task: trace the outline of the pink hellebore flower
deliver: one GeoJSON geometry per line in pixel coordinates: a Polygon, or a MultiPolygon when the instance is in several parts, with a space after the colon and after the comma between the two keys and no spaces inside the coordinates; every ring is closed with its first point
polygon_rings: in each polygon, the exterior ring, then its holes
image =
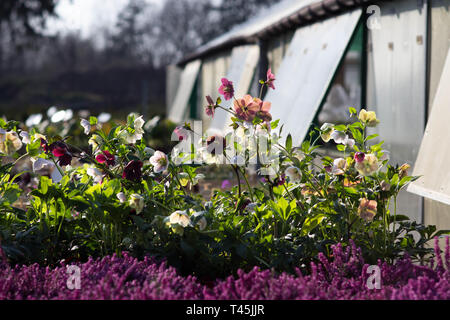
{"type": "Polygon", "coordinates": [[[271,72],[271,68],[269,68],[267,72],[267,74],[266,85],[267,85],[274,90],[275,90],[274,84],[273,83],[276,79],[275,80],[275,75],[271,72]]]}
{"type": "Polygon", "coordinates": [[[214,117],[214,116],[216,105],[212,99],[211,96],[207,95],[206,98],[208,104],[205,108],[205,111],[208,116],[214,117]]]}
{"type": "Polygon", "coordinates": [[[218,91],[220,94],[224,96],[225,100],[230,100],[234,95],[234,90],[233,83],[227,79],[226,78],[222,78],[221,80],[222,84],[219,88],[218,91]]]}
{"type": "Polygon", "coordinates": [[[166,154],[160,151],[155,151],[154,155],[149,159],[150,163],[153,165],[155,174],[156,173],[159,173],[165,171],[168,167],[169,163],[168,158],[166,154]]]}
{"type": "Polygon", "coordinates": [[[254,98],[254,102],[255,102],[258,104],[259,108],[259,110],[256,115],[261,119],[264,121],[268,121],[269,123],[272,119],[272,115],[269,112],[271,108],[271,102],[263,101],[262,100],[258,98],[254,98]]]}
{"type": "Polygon", "coordinates": [[[259,104],[249,95],[245,95],[244,98],[240,99],[234,101],[234,111],[235,111],[238,118],[244,121],[252,122],[260,108],[259,104]]]}

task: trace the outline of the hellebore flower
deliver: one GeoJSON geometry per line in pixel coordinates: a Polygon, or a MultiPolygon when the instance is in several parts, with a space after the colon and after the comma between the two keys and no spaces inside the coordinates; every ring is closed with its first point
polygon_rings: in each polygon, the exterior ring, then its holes
{"type": "Polygon", "coordinates": [[[362,152],[356,152],[354,156],[354,158],[355,162],[359,163],[363,161],[365,157],[365,154],[362,152]]]}
{"type": "Polygon", "coordinates": [[[87,135],[90,133],[91,127],[90,121],[89,121],[85,119],[81,119],[80,124],[84,129],[84,133],[87,135]]]}
{"type": "Polygon", "coordinates": [[[141,195],[137,194],[133,194],[130,196],[129,203],[130,207],[136,210],[136,214],[138,214],[143,211],[143,209],[145,205],[144,199],[141,195]]]}
{"type": "MultiPolygon", "coordinates": [[[[181,141],[187,138],[188,136],[188,129],[187,129],[183,126],[177,126],[174,130],[174,134],[176,135],[177,139],[176,141],[181,141]]],[[[176,137],[172,137],[173,140],[176,137]]]]}
{"type": "Polygon", "coordinates": [[[259,108],[258,112],[257,110],[256,116],[266,122],[270,122],[272,120],[272,116],[269,112],[271,107],[271,102],[263,101],[262,100],[258,98],[253,98],[254,102],[258,104],[259,108]]]}
{"type": "Polygon", "coordinates": [[[32,164],[32,168],[35,173],[40,173],[45,172],[51,174],[51,172],[55,169],[55,165],[52,161],[42,158],[36,158],[38,159],[31,158],[32,164]]]}
{"type": "Polygon", "coordinates": [[[390,185],[387,181],[383,180],[382,182],[381,180],[380,186],[382,191],[389,191],[391,187],[391,183],[390,185]]]}
{"type": "Polygon", "coordinates": [[[131,160],[126,166],[124,169],[122,176],[124,178],[133,181],[140,181],[142,177],[142,173],[141,170],[143,165],[142,161],[136,160],[131,160]]]}
{"type": "Polygon", "coordinates": [[[362,109],[359,114],[358,117],[361,122],[365,124],[366,124],[367,127],[376,127],[376,126],[380,121],[377,119],[376,114],[374,111],[367,111],[364,109],[362,109]]]}
{"type": "Polygon", "coordinates": [[[172,227],[172,231],[182,236],[184,232],[184,228],[188,226],[192,226],[192,223],[189,217],[185,211],[179,210],[174,212],[168,217],[164,220],[169,227],[172,227]]]}
{"type": "Polygon", "coordinates": [[[348,135],[343,132],[339,131],[333,131],[330,136],[337,144],[342,144],[347,148],[348,148],[352,149],[355,143],[355,140],[350,138],[349,137],[348,135]]]}
{"type": "Polygon", "coordinates": [[[285,174],[288,178],[289,177],[290,182],[294,183],[296,182],[300,182],[302,177],[302,173],[301,173],[300,169],[294,166],[290,166],[285,170],[285,174]]]}
{"type": "Polygon", "coordinates": [[[335,175],[342,175],[344,174],[346,169],[347,169],[347,161],[343,158],[338,158],[333,161],[333,165],[331,169],[331,173],[335,175]]]}
{"type": "Polygon", "coordinates": [[[1,129],[0,130],[0,152],[7,155],[11,155],[22,147],[22,142],[18,134],[14,131],[10,131],[6,132],[5,130],[1,129]]]}
{"type": "MultiPolygon", "coordinates": [[[[57,157],[58,159],[58,164],[61,166],[65,166],[70,164],[72,160],[72,156],[68,150],[67,146],[64,142],[60,141],[56,141],[49,146],[48,147],[44,147],[44,152],[46,148],[50,151],[52,152],[53,156],[57,157]]],[[[42,140],[44,139],[41,139],[41,147],[42,145],[42,140]]],[[[44,146],[46,146],[46,142],[44,142],[44,146]]]]}
{"type": "Polygon", "coordinates": [[[359,162],[356,162],[355,167],[356,169],[361,175],[366,176],[372,175],[374,173],[379,169],[379,165],[377,157],[373,154],[366,154],[363,161],[359,162]]]}
{"type": "Polygon", "coordinates": [[[234,90],[233,83],[227,79],[226,78],[222,78],[221,80],[222,84],[219,88],[218,90],[219,94],[223,95],[225,99],[226,100],[230,100],[234,95],[234,90]]]}
{"type": "Polygon", "coordinates": [[[377,212],[377,202],[374,200],[369,200],[365,198],[361,199],[360,198],[360,203],[358,209],[358,216],[362,218],[363,220],[368,221],[372,221],[375,216],[377,212]]]}
{"type": "Polygon", "coordinates": [[[409,164],[405,163],[399,167],[399,178],[400,180],[404,177],[408,175],[408,168],[409,170],[411,166],[409,164]]]}
{"type": "Polygon", "coordinates": [[[150,163],[152,164],[154,168],[153,168],[155,173],[159,173],[164,171],[167,170],[169,163],[168,158],[166,154],[160,151],[155,151],[154,155],[149,159],[150,163]]]}
{"type": "Polygon", "coordinates": [[[205,111],[208,116],[214,117],[215,109],[217,107],[216,104],[211,97],[211,96],[207,95],[206,98],[208,105],[205,107],[205,111]]]}
{"type": "Polygon", "coordinates": [[[135,132],[131,133],[126,129],[122,130],[120,134],[119,135],[129,144],[135,144],[136,142],[137,141],[142,139],[144,132],[143,127],[145,123],[144,119],[143,121],[143,116],[140,116],[134,120],[133,128],[135,132]]]}
{"type": "Polygon", "coordinates": [[[273,83],[276,79],[275,80],[275,75],[271,72],[271,68],[269,68],[267,72],[267,76],[265,84],[269,87],[275,90],[275,87],[273,83]]]}
{"type": "Polygon", "coordinates": [[[92,148],[94,151],[98,146],[98,145],[102,143],[102,138],[99,136],[95,134],[94,133],[88,141],[88,144],[93,147],[92,148]]]}
{"type": "Polygon", "coordinates": [[[191,222],[193,218],[195,222],[196,219],[198,219],[197,223],[194,225],[198,226],[199,230],[202,231],[206,228],[207,224],[207,220],[206,219],[203,215],[203,212],[196,212],[191,215],[191,222]],[[201,218],[196,218],[199,217],[201,218]]]}
{"type": "Polygon", "coordinates": [[[26,131],[21,131],[20,134],[19,134],[22,139],[22,141],[24,144],[28,144],[31,143],[31,138],[28,132],[26,131]]]}
{"type": "Polygon", "coordinates": [[[321,132],[320,134],[322,139],[325,143],[329,141],[332,137],[332,135],[334,132],[334,125],[329,123],[325,123],[321,126],[320,130],[321,132]]]}
{"type": "Polygon", "coordinates": [[[96,157],[96,161],[100,163],[106,163],[108,167],[109,166],[114,166],[115,164],[115,156],[110,153],[109,151],[105,150],[101,152],[103,153],[97,155],[96,157]]]}
{"type": "Polygon", "coordinates": [[[98,169],[94,167],[91,167],[86,170],[87,175],[88,175],[93,178],[94,182],[97,183],[101,183],[103,178],[103,176],[102,172],[98,169]]]}
{"type": "Polygon", "coordinates": [[[226,142],[225,138],[218,134],[216,134],[207,138],[206,143],[206,151],[212,155],[221,154],[222,154],[226,146],[226,142]]]}
{"type": "Polygon", "coordinates": [[[260,108],[260,107],[256,101],[249,95],[245,95],[244,98],[235,100],[234,103],[234,110],[236,113],[237,117],[241,120],[249,122],[252,122],[260,108]]]}
{"type": "Polygon", "coordinates": [[[122,203],[126,202],[126,195],[122,192],[120,192],[116,195],[119,200],[120,203],[122,203]]]}

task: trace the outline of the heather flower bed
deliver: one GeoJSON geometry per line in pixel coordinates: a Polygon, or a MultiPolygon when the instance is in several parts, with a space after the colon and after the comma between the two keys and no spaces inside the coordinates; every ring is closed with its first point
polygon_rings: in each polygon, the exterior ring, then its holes
{"type": "Polygon", "coordinates": [[[310,274],[305,275],[298,269],[295,275],[283,273],[279,274],[269,270],[260,270],[256,267],[249,272],[238,271],[238,275],[206,285],[201,283],[196,277],[189,276],[185,277],[180,276],[173,267],[169,267],[164,263],[157,263],[152,259],[146,258],[141,262],[127,254],[120,258],[114,255],[78,264],[81,269],[81,290],[69,290],[66,284],[68,277],[65,264],[55,268],[46,268],[35,265],[12,268],[4,263],[0,267],[0,299],[140,299],[170,300],[187,299],[203,300],[214,299],[250,300],[305,299],[385,299],[389,300],[406,299],[410,300],[423,299],[450,299],[450,250],[447,239],[444,262],[438,254],[432,266],[422,266],[414,265],[409,257],[405,257],[391,265],[379,261],[378,265],[381,271],[382,284],[380,289],[369,289],[367,285],[369,274],[360,250],[353,245],[344,250],[341,245],[332,246],[333,258],[330,262],[321,254],[318,262],[310,264],[310,274]]]}

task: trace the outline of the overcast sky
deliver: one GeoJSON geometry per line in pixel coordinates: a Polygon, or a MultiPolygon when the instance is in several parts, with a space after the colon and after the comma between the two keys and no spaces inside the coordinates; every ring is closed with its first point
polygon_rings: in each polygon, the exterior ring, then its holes
{"type": "MultiPolygon", "coordinates": [[[[117,16],[120,11],[128,2],[128,0],[60,0],[55,10],[60,17],[59,19],[52,19],[48,21],[48,31],[52,33],[59,31],[64,33],[72,31],[79,31],[83,37],[89,36],[100,27],[106,25],[114,25],[117,16]]],[[[145,0],[148,2],[160,5],[165,0],[145,0]]]]}

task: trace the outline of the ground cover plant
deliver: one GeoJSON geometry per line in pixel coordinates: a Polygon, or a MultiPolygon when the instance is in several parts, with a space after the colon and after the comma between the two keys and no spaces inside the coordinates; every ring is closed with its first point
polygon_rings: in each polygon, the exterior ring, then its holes
{"type": "MultiPolygon", "coordinates": [[[[150,128],[141,115],[130,114],[125,122],[109,126],[102,125],[97,117],[80,118],[78,129],[88,142],[86,148],[77,136],[40,130],[38,125],[25,126],[17,121],[0,120],[0,150],[3,162],[0,168],[0,238],[4,261],[14,264],[38,264],[53,267],[58,266],[62,260],[66,263],[83,263],[91,257],[97,258],[115,256],[107,259],[147,259],[145,263],[163,260],[179,271],[182,276],[193,275],[205,283],[258,268],[295,274],[299,268],[306,272],[315,272],[308,267],[314,262],[335,258],[334,248],[338,245],[347,251],[354,244],[360,251],[359,255],[367,264],[377,264],[379,260],[394,265],[407,256],[413,262],[427,263],[433,260],[433,249],[426,246],[428,241],[449,232],[416,223],[396,211],[396,199],[400,191],[410,182],[417,178],[408,175],[409,164],[389,165],[389,152],[383,149],[383,142],[374,142],[378,135],[367,135],[367,128],[376,126],[379,121],[373,111],[349,109],[350,124],[326,124],[313,129],[305,141],[293,141],[291,135],[283,133],[282,125],[270,115],[271,103],[249,95],[235,98],[233,83],[224,78],[219,89],[222,98],[206,97],[205,113],[213,118],[218,109],[231,114],[232,123],[229,132],[206,135],[188,123],[175,128],[173,135],[177,143],[170,153],[155,149],[147,143],[146,130],[150,128]],[[236,176],[237,185],[227,190],[215,190],[210,198],[201,197],[195,190],[205,176],[197,171],[206,166],[227,166],[236,176]],[[333,159],[318,152],[325,144],[335,147],[343,156],[333,159]],[[255,186],[249,183],[248,168],[257,168],[259,184],[255,186]],[[30,170],[16,168],[29,159],[30,170]]],[[[268,70],[267,79],[261,81],[261,93],[264,87],[274,90],[275,76],[268,70]]],[[[27,270],[42,270],[35,266],[27,270]]]]}

